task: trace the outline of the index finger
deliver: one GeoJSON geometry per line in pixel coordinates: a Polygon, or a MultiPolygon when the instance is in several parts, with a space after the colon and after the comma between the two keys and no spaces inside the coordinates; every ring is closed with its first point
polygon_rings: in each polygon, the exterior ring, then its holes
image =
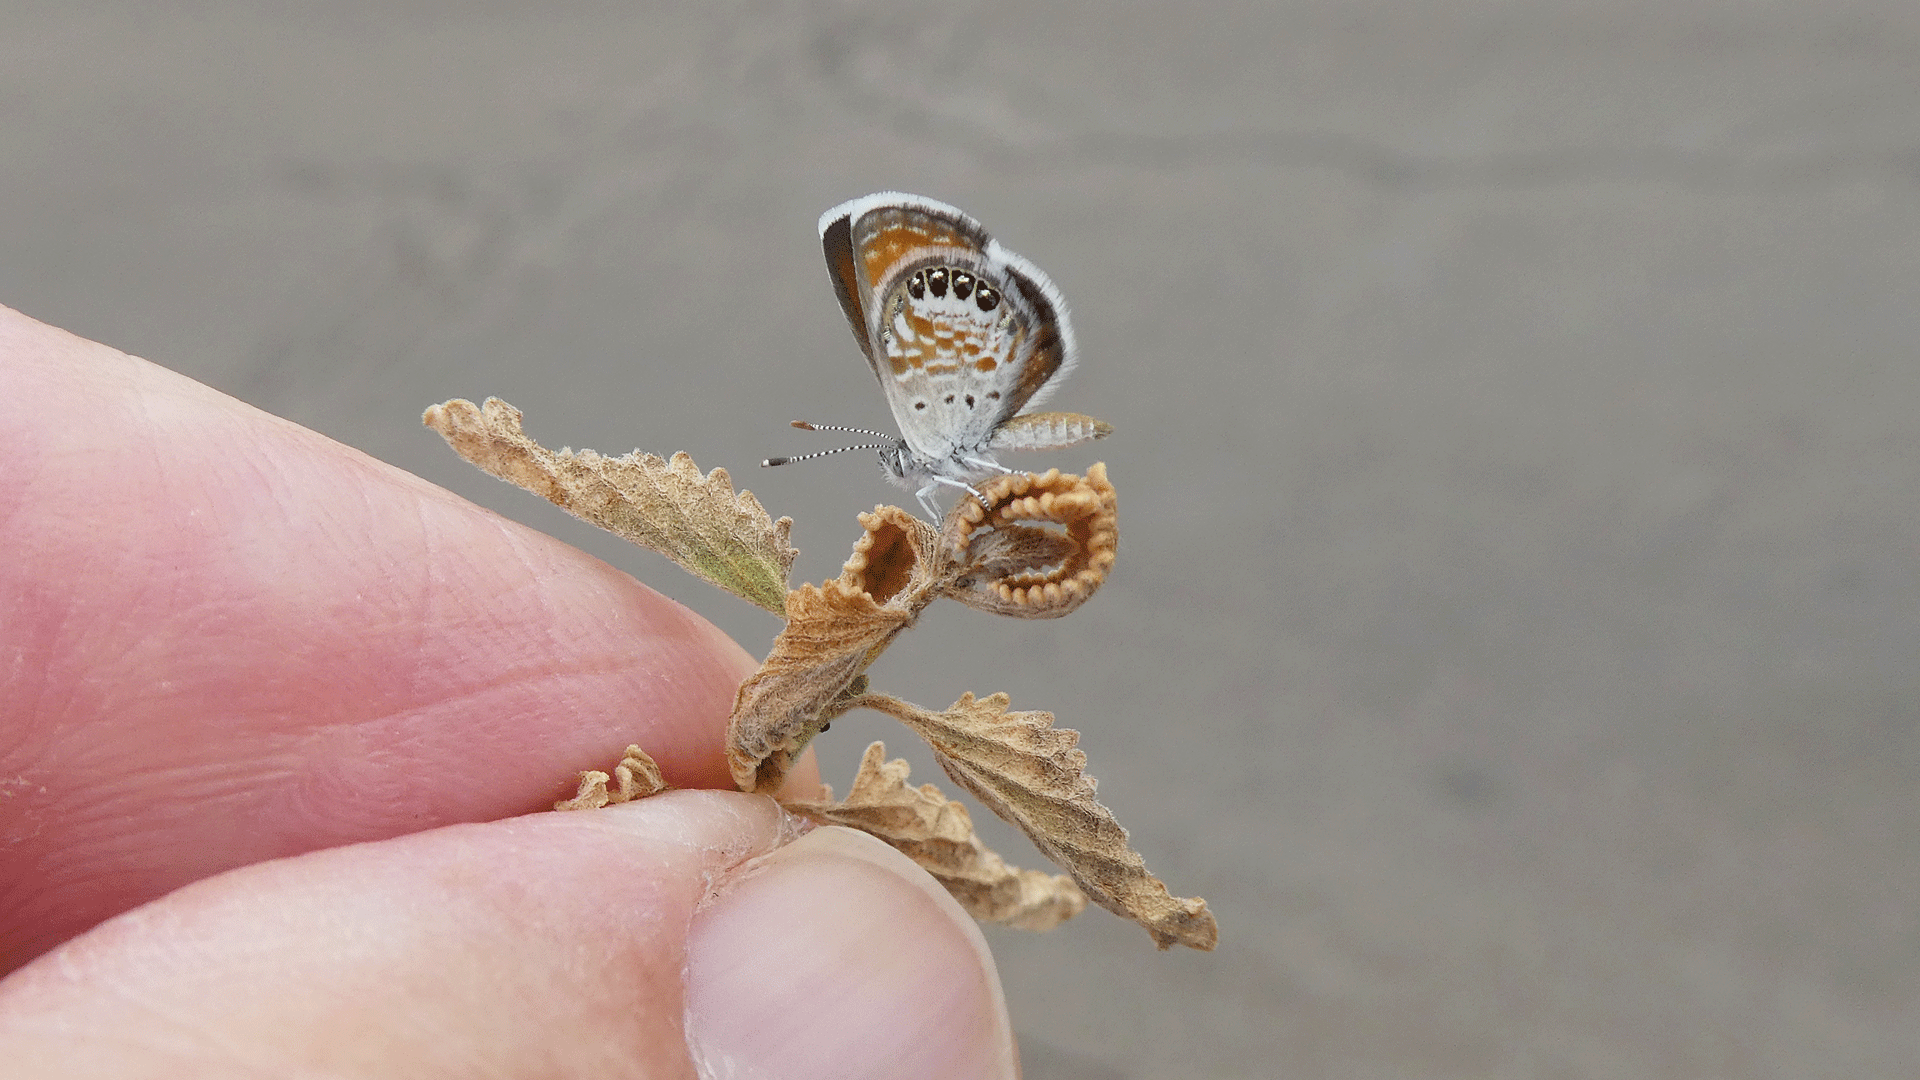
{"type": "Polygon", "coordinates": [[[721,750],[736,687],[755,662],[708,623],[609,566],[367,456],[154,365],[0,309],[0,607],[0,816],[0,972],[97,922],[200,877],[267,858],[540,809],[569,794],[575,770],[607,766],[628,741],[642,744],[676,787],[731,787],[721,750]]]}

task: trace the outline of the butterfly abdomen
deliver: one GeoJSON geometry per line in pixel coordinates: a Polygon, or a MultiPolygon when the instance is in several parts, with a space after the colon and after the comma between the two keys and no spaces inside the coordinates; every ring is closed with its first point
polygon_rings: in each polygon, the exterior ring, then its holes
{"type": "Polygon", "coordinates": [[[1062,448],[1093,439],[1105,438],[1112,430],[1111,425],[1087,415],[1065,412],[1043,412],[1016,416],[997,429],[990,446],[996,450],[1029,450],[1062,448]]]}

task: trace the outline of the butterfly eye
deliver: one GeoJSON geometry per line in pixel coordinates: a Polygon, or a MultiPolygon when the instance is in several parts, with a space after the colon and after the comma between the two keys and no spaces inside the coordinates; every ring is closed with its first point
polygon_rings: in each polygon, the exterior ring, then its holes
{"type": "Polygon", "coordinates": [[[999,293],[989,285],[981,283],[974,295],[975,303],[981,311],[990,311],[997,307],[1000,301],[999,293]]]}
{"type": "Polygon", "coordinates": [[[907,287],[909,294],[916,300],[924,298],[926,287],[925,271],[915,273],[909,281],[907,287]]]}
{"type": "Polygon", "coordinates": [[[965,300],[973,290],[974,284],[974,278],[970,274],[960,271],[955,271],[952,277],[952,285],[953,293],[956,299],[965,300]]]}
{"type": "Polygon", "coordinates": [[[926,276],[928,288],[937,299],[946,296],[948,284],[948,272],[946,268],[940,267],[927,272],[926,276]]]}

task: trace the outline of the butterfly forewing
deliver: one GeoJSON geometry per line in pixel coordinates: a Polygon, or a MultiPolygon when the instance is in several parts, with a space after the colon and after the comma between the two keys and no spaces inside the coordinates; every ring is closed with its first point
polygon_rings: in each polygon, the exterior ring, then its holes
{"type": "Polygon", "coordinates": [[[823,246],[836,296],[864,357],[873,365],[871,342],[868,335],[866,311],[860,299],[860,290],[851,241],[851,222],[846,214],[835,215],[837,208],[824,218],[821,231],[823,246]]]}

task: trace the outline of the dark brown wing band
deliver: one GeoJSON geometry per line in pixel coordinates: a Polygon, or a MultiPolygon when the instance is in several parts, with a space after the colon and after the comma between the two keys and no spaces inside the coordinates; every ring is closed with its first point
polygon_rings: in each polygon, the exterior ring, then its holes
{"type": "Polygon", "coordinates": [[[863,356],[872,365],[873,350],[869,341],[865,315],[859,300],[856,267],[851,238],[851,220],[844,216],[830,223],[822,233],[823,248],[836,296],[863,356]]]}
{"type": "Polygon", "coordinates": [[[1043,288],[1013,267],[1005,267],[1007,280],[1014,285],[1034,317],[1031,341],[1023,343],[1026,360],[1021,368],[1019,380],[1005,397],[997,421],[1002,422],[1018,414],[1026,404],[1060,369],[1065,360],[1066,344],[1057,328],[1059,313],[1043,288]]]}

